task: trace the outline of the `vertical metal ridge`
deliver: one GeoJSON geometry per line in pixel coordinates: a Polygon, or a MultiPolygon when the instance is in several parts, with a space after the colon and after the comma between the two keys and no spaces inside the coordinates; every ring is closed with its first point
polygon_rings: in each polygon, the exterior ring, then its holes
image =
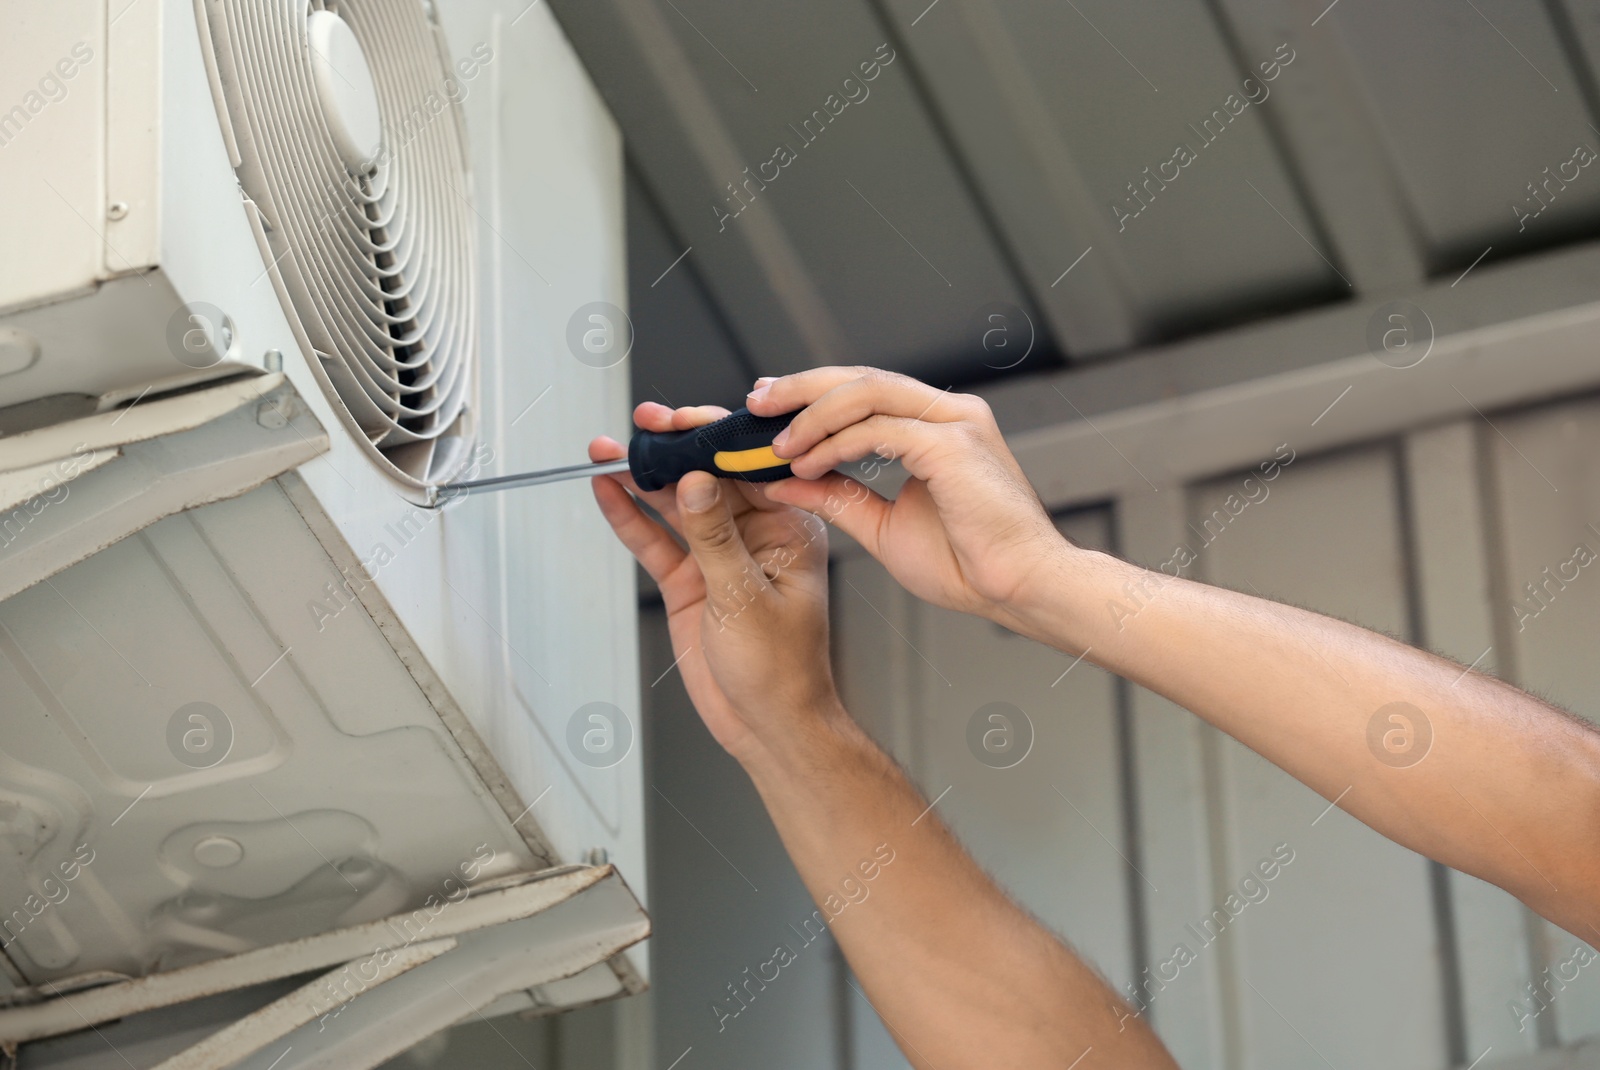
{"type": "MultiPolygon", "coordinates": [[[[1205,825],[1210,864],[1209,885],[1213,902],[1222,903],[1232,891],[1223,875],[1234,870],[1234,856],[1227,832],[1233,824],[1225,780],[1224,734],[1206,722],[1199,729],[1199,753],[1202,799],[1205,810],[1205,825]]],[[[1243,1012],[1240,989],[1245,980],[1233,941],[1219,937],[1216,946],[1219,963],[1217,971],[1221,1026],[1222,1065],[1227,1067],[1247,1066],[1243,1012]]],[[[1192,523],[1194,512],[1191,484],[1185,484],[1181,492],[1185,498],[1182,510],[1186,523],[1192,523]]],[[[1209,559],[1202,555],[1196,562],[1194,579],[1206,583],[1215,583],[1207,566],[1209,559]]]]}
{"type": "MultiPolygon", "coordinates": [[[[1132,696],[1133,683],[1119,675],[1114,677],[1113,695],[1119,782],[1119,803],[1123,809],[1122,848],[1130,864],[1124,875],[1127,891],[1132,972],[1135,979],[1145,974],[1152,965],[1149,905],[1144,890],[1144,878],[1139,876],[1146,868],[1144,854],[1132,696]]],[[[1124,522],[1115,502],[1106,507],[1111,547],[1114,553],[1125,558],[1124,522]]],[[[1152,1022],[1156,1019],[1159,1009],[1152,1004],[1150,1014],[1152,1022]]]]}
{"type": "MultiPolygon", "coordinates": [[[[1475,467],[1479,474],[1483,531],[1488,557],[1491,604],[1504,607],[1513,601],[1508,565],[1510,555],[1509,538],[1504,521],[1504,489],[1485,429],[1474,422],[1472,435],[1475,467]]],[[[1499,678],[1522,687],[1523,674],[1517,649],[1504,612],[1489,615],[1494,641],[1499,653],[1496,659],[1499,678]]],[[[1522,910],[1529,978],[1537,978],[1546,967],[1549,959],[1544,920],[1524,904],[1522,910]]],[[[1558,1021],[1559,1009],[1553,1005],[1535,1019],[1534,1027],[1539,1049],[1555,1048],[1559,1045],[1558,1021]]]]}
{"type": "MultiPolygon", "coordinates": [[[[1450,1066],[1468,1063],[1464,986],[1461,968],[1459,936],[1448,866],[1428,859],[1428,883],[1434,918],[1442,1001],[1442,1025],[1450,1066]]],[[[1425,649],[1430,642],[1424,615],[1419,563],[1422,551],[1413,495],[1413,480],[1403,438],[1395,437],[1388,451],[1399,523],[1403,590],[1408,641],[1425,649]]]]}

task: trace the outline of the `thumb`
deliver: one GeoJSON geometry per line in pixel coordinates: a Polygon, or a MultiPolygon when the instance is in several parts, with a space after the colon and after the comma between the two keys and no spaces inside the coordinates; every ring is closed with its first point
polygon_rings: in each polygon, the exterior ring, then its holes
{"type": "Polygon", "coordinates": [[[834,472],[814,480],[791,478],[763,485],[768,500],[793,506],[816,515],[853,538],[872,555],[882,561],[880,536],[892,506],[890,501],[853,478],[834,472]]]}
{"type": "Polygon", "coordinates": [[[719,480],[707,472],[691,472],[678,483],[677,494],[681,530],[704,578],[708,596],[715,601],[726,591],[740,588],[754,577],[759,585],[761,573],[744,543],[719,480]]]}

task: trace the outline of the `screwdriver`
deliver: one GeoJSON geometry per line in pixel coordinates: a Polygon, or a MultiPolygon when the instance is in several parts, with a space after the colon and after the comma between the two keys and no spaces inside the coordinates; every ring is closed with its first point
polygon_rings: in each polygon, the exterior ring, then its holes
{"type": "Polygon", "coordinates": [[[743,408],[702,427],[673,432],[636,432],[630,441],[627,458],[458,482],[431,488],[428,504],[433,508],[454,497],[628,471],[641,491],[659,491],[692,471],[706,471],[718,476],[760,483],[788,478],[791,474],[789,462],[777,456],[772,449],[773,438],[791,423],[797,413],[761,418],[743,408]]]}

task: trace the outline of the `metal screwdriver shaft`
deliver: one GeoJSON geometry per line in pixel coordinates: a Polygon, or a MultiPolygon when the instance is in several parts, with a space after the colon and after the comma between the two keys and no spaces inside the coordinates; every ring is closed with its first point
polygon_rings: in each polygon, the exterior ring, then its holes
{"type": "Polygon", "coordinates": [[[773,417],[758,417],[741,408],[728,416],[701,427],[675,432],[637,432],[630,442],[627,458],[459,482],[436,487],[430,493],[429,504],[435,507],[458,496],[529,486],[625,471],[630,472],[638,489],[646,491],[660,490],[692,471],[706,471],[721,477],[762,483],[789,477],[789,463],[772,452],[772,440],[793,421],[794,413],[773,417]]]}
{"type": "Polygon", "coordinates": [[[625,457],[611,461],[586,463],[539,471],[513,474],[455,483],[439,488],[438,496],[442,498],[558,482],[578,478],[627,471],[630,463],[625,457]]]}

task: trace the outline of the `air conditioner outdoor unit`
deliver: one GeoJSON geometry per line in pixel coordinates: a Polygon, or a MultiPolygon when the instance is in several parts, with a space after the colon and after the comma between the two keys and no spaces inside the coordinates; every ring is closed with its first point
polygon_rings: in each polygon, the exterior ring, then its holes
{"type": "Polygon", "coordinates": [[[0,1043],[23,1042],[39,1059],[122,1028],[220,991],[255,991],[265,1006],[184,1055],[190,1065],[299,1066],[371,1066],[434,1030],[477,1013],[543,1013],[639,990],[645,983],[644,855],[632,564],[612,544],[583,482],[437,503],[437,487],[453,479],[578,461],[587,436],[627,427],[626,356],[571,348],[568,325],[611,316],[625,339],[621,139],[546,6],[507,0],[13,0],[0,9],[0,776],[0,1043]]]}

